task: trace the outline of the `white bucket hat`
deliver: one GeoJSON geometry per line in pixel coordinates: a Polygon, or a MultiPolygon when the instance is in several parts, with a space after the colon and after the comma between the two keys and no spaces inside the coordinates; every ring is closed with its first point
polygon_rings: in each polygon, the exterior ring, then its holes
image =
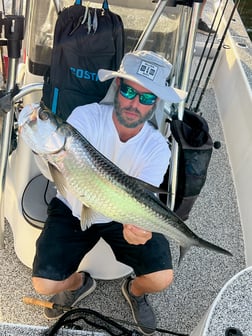
{"type": "Polygon", "coordinates": [[[169,86],[167,81],[171,72],[172,66],[165,58],[151,51],[136,51],[125,54],[120,67],[118,71],[116,71],[101,69],[98,72],[99,81],[105,81],[115,77],[119,77],[127,79],[137,83],[153,93],[161,99],[173,103],[178,103],[184,99],[187,94],[185,91],[169,86]]]}

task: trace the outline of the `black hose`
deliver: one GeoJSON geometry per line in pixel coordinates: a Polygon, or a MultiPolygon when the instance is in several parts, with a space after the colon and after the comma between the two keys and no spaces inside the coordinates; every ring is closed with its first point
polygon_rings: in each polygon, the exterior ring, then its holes
{"type": "MultiPolygon", "coordinates": [[[[97,329],[104,330],[111,336],[140,336],[141,334],[136,329],[132,330],[126,328],[121,324],[126,324],[133,327],[138,327],[138,325],[130,322],[112,318],[104,315],[93,310],[85,308],[73,308],[62,315],[57,322],[44,332],[43,336],[51,336],[56,335],[57,331],[62,327],[72,329],[70,328],[82,330],[82,328],[76,322],[82,321],[91,326],[97,329]]],[[[155,331],[164,334],[168,334],[178,336],[190,336],[187,334],[183,334],[174,332],[159,328],[156,328],[155,331]]]]}

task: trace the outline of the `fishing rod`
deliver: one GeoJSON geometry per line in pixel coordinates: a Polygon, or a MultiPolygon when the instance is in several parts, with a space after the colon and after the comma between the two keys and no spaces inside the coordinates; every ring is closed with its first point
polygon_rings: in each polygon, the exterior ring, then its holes
{"type": "MultiPolygon", "coordinates": [[[[202,78],[209,58],[215,41],[220,27],[221,22],[229,0],[226,0],[226,2],[220,18],[215,32],[207,55],[205,61],[204,65],[202,69],[201,74],[199,78],[197,87],[196,88],[192,99],[190,104],[189,111],[192,107],[192,105],[194,101],[202,78]]],[[[201,54],[200,59],[193,78],[191,84],[188,95],[186,101],[186,103],[188,103],[190,95],[191,95],[192,89],[195,82],[202,63],[207,46],[211,36],[211,33],[209,32],[206,42],[205,42],[203,50],[201,54]]],[[[223,1],[221,1],[216,12],[210,29],[213,30],[214,25],[217,18],[219,14],[220,8],[221,10],[221,5],[223,1]]]]}
{"type": "Polygon", "coordinates": [[[220,43],[218,47],[214,58],[210,68],[206,79],[205,84],[203,88],[197,104],[195,108],[195,112],[197,113],[201,102],[203,98],[207,87],[212,73],[218,57],[223,43],[224,41],[228,30],[234,14],[240,2],[240,0],[237,0],[233,7],[226,26],[221,39],[220,43]]]}
{"type": "MultiPolygon", "coordinates": [[[[63,326],[69,326],[74,328],[77,326],[73,324],[80,320],[84,320],[88,324],[99,329],[103,329],[113,336],[118,336],[122,335],[127,336],[142,336],[137,330],[130,330],[122,326],[120,323],[126,324],[132,327],[139,327],[139,324],[127,321],[106,316],[98,312],[91,309],[85,308],[79,308],[68,306],[61,305],[48,301],[30,297],[23,297],[23,302],[27,304],[39,306],[44,308],[55,309],[55,308],[63,310],[65,313],[59,319],[56,323],[45,332],[44,336],[51,336],[56,335],[57,331],[63,326]],[[72,319],[68,318],[72,316],[72,319]]],[[[184,334],[175,332],[160,328],[156,328],[155,331],[165,334],[168,334],[176,336],[189,336],[189,334],[184,334]]]]}

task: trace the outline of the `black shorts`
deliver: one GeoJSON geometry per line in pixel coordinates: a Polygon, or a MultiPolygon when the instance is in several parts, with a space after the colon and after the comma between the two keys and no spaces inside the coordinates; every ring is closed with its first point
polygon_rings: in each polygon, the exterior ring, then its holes
{"type": "Polygon", "coordinates": [[[54,197],[48,207],[48,217],[43,230],[36,243],[36,253],[33,265],[33,276],[45,278],[58,281],[66,279],[77,270],[80,263],[83,258],[93,247],[98,241],[102,237],[111,247],[117,260],[132,267],[137,276],[172,268],[171,255],[168,241],[162,234],[154,233],[151,239],[144,245],[134,245],[127,243],[123,236],[123,225],[116,222],[112,222],[104,224],[95,224],[83,232],[80,226],[80,222],[77,218],[73,216],[71,210],[62,202],[58,199],[54,197]]]}

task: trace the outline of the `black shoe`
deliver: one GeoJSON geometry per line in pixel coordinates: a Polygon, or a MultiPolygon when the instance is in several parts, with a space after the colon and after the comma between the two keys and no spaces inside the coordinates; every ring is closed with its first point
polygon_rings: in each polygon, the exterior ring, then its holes
{"type": "MultiPolygon", "coordinates": [[[[94,291],[96,284],[95,280],[91,277],[89,273],[85,272],[79,272],[83,274],[83,284],[79,289],[72,291],[65,291],[57,294],[53,296],[49,301],[62,306],[72,307],[73,306],[82,299],[94,291]]],[[[45,308],[44,311],[46,318],[50,319],[54,319],[58,318],[63,315],[65,311],[63,309],[57,308],[49,309],[51,308],[45,308]]]]}
{"type": "Polygon", "coordinates": [[[156,319],[155,314],[147,298],[147,295],[142,295],[144,296],[137,297],[131,294],[129,290],[129,286],[132,279],[130,276],[129,278],[125,279],[122,285],[122,292],[125,298],[128,302],[131,308],[134,320],[137,324],[140,331],[145,335],[151,335],[155,332],[156,328],[156,319]]]}
{"type": "Polygon", "coordinates": [[[204,34],[214,34],[216,31],[208,27],[208,26],[200,17],[198,24],[198,32],[204,34]]]}

